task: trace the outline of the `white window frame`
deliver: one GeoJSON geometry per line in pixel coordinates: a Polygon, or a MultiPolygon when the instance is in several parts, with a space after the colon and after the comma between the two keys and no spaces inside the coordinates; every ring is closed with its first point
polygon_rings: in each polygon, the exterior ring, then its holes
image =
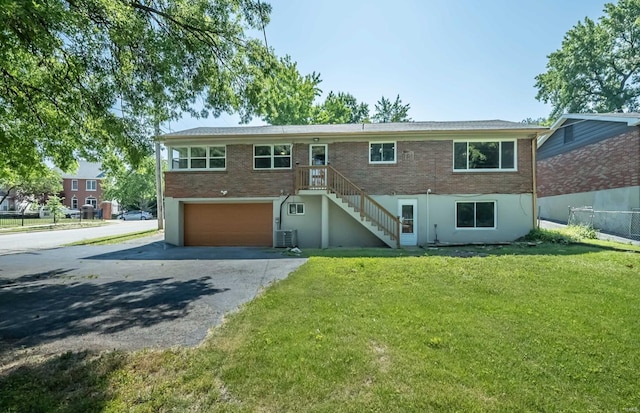
{"type": "Polygon", "coordinates": [[[90,191],[92,192],[97,191],[97,180],[87,179],[85,185],[86,191],[90,191]],[[90,185],[90,183],[93,183],[93,185],[90,185]]]}
{"type": "Polygon", "coordinates": [[[493,200],[461,200],[455,202],[454,215],[455,230],[496,230],[498,225],[497,220],[497,201],[493,200]],[[479,203],[493,203],[493,227],[478,227],[476,220],[476,205],[479,203]],[[474,227],[458,227],[458,204],[470,203],[474,204],[474,227]]]}
{"type": "MultiPolygon", "coordinates": [[[[375,141],[373,142],[369,142],[368,149],[368,154],[369,164],[397,164],[397,141],[375,141]],[[379,145],[389,144],[393,144],[393,161],[383,161],[385,160],[376,161],[372,160],[371,154],[372,149],[372,145],[379,145]]],[[[381,148],[380,150],[382,150],[382,146],[381,148]]]]}
{"type": "Polygon", "coordinates": [[[462,140],[453,140],[452,170],[456,173],[490,172],[514,172],[518,171],[518,139],[494,139],[462,140]],[[468,148],[470,143],[491,143],[496,142],[500,143],[499,152],[499,168],[469,168],[469,153],[468,148]],[[502,142],[512,142],[514,145],[513,168],[502,168],[502,142]],[[456,144],[460,143],[466,143],[467,147],[466,151],[467,155],[466,168],[462,169],[456,169],[455,163],[456,153],[456,144]]]}
{"type": "Polygon", "coordinates": [[[71,191],[78,191],[78,181],[77,179],[73,179],[71,182],[71,191]]]}
{"type": "Polygon", "coordinates": [[[253,144],[253,170],[259,171],[270,170],[288,170],[292,169],[293,159],[293,144],[289,143],[277,143],[273,144],[253,144]],[[274,164],[275,158],[286,158],[289,158],[289,167],[275,167],[274,164]],[[256,168],[256,159],[270,159],[270,168],[256,168]],[[274,148],[278,146],[289,146],[289,155],[276,155],[274,148]],[[270,155],[268,156],[264,155],[256,156],[256,147],[270,147],[270,155]]]}
{"type": "Polygon", "coordinates": [[[226,170],[227,162],[227,149],[226,145],[210,145],[206,146],[198,145],[188,146],[183,146],[169,147],[170,165],[171,170],[178,171],[185,171],[189,170],[202,171],[222,171],[226,170]],[[220,168],[213,168],[209,167],[211,159],[224,159],[224,167],[220,168]],[[222,157],[218,156],[214,157],[211,156],[211,148],[223,148],[224,152],[224,156],[222,157]],[[174,157],[173,150],[182,149],[183,148],[187,149],[187,157],[174,157]],[[192,160],[205,160],[205,167],[202,168],[192,167],[192,160]],[[203,149],[205,152],[205,156],[194,157],[192,153],[193,148],[203,149]],[[175,167],[177,166],[173,163],[177,160],[180,164],[180,160],[186,160],[186,168],[175,167]]]}
{"type": "Polygon", "coordinates": [[[305,213],[305,207],[304,203],[296,202],[291,202],[293,203],[288,203],[287,211],[288,215],[304,215],[305,213]],[[292,213],[292,206],[294,210],[292,213]]]}
{"type": "Polygon", "coordinates": [[[85,198],[85,201],[84,205],[93,205],[95,209],[96,207],[97,209],[97,198],[92,196],[90,196],[85,198]],[[93,202],[90,201],[92,200],[93,202]]]}
{"type": "Polygon", "coordinates": [[[78,198],[74,195],[72,198],[70,207],[72,208],[70,209],[78,209],[78,198]]]}

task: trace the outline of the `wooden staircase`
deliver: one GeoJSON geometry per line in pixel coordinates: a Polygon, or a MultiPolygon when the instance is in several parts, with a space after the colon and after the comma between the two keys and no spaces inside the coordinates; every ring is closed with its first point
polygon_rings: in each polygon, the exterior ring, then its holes
{"type": "Polygon", "coordinates": [[[328,166],[298,166],[296,173],[296,193],[305,190],[320,191],[346,212],[359,222],[372,233],[392,248],[398,248],[400,244],[400,220],[343,175],[332,167],[328,166]]]}

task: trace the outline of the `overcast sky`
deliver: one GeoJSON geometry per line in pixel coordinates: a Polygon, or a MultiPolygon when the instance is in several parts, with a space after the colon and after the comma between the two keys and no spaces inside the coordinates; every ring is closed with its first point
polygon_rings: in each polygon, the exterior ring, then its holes
{"type": "MultiPolygon", "coordinates": [[[[587,0],[272,0],[271,22],[266,28],[267,42],[279,56],[290,55],[303,75],[316,71],[321,75],[322,101],[329,91],[352,93],[358,100],[369,104],[372,114],[375,102],[382,96],[393,98],[399,94],[403,102],[412,105],[408,115],[416,121],[500,119],[514,121],[548,116],[551,107],[536,100],[535,76],[544,72],[548,55],[559,48],[565,32],[587,16],[595,20],[601,16],[605,1],[587,0]]],[[[162,126],[165,132],[204,126],[238,126],[238,117],[224,116],[217,119],[185,119],[162,126]]],[[[264,124],[257,119],[251,124],[264,124]]]]}

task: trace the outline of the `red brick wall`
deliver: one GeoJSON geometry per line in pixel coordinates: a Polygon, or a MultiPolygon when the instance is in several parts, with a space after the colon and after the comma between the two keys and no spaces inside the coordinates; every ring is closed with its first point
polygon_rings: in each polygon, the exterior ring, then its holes
{"type": "MultiPolygon", "coordinates": [[[[425,193],[429,188],[434,193],[446,194],[453,193],[532,193],[531,140],[518,140],[518,172],[488,172],[454,173],[452,169],[453,161],[453,142],[449,141],[397,142],[397,164],[369,165],[369,142],[332,143],[328,145],[328,160],[332,166],[368,193],[377,195],[392,194],[412,194],[425,193]]],[[[228,190],[227,197],[244,197],[277,196],[282,192],[292,194],[295,190],[295,163],[309,165],[309,148],[307,144],[294,144],[293,153],[294,168],[290,170],[260,171],[253,170],[253,145],[227,145],[227,170],[219,172],[205,171],[201,172],[171,171],[165,173],[165,196],[178,198],[199,198],[222,197],[221,190],[228,190]]]]}
{"type": "Polygon", "coordinates": [[[552,157],[537,162],[537,187],[539,197],[592,191],[640,185],[640,129],[631,132],[552,157]]]}
{"type": "Polygon", "coordinates": [[[78,191],[71,191],[71,178],[63,178],[63,191],[62,193],[64,197],[63,204],[71,209],[72,199],[75,194],[78,200],[78,209],[84,204],[87,197],[93,197],[97,199],[97,205],[99,206],[102,200],[102,193],[101,180],[96,179],[97,182],[96,191],[86,191],[86,183],[87,179],[77,179],[78,183],[78,191]]]}

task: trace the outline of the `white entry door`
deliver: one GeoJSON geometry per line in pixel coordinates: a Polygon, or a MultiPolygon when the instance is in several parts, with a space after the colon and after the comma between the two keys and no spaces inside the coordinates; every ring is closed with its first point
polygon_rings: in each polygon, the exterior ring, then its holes
{"type": "Polygon", "coordinates": [[[400,216],[401,220],[400,244],[404,246],[413,246],[417,245],[417,199],[403,199],[398,201],[399,209],[398,215],[400,216]]]}
{"type": "MultiPolygon", "coordinates": [[[[310,157],[309,162],[310,166],[326,166],[328,159],[328,148],[326,144],[310,144],[310,157]]],[[[325,172],[324,168],[310,169],[310,188],[315,189],[323,189],[326,187],[325,172]]]]}

